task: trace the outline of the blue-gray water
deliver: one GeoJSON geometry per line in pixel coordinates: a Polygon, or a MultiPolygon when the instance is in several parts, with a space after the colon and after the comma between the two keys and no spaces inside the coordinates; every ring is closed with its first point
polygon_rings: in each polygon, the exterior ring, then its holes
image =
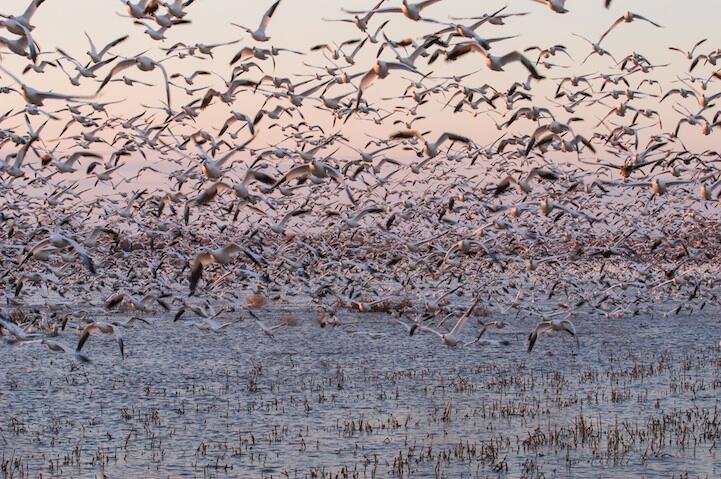
{"type": "MultiPolygon", "coordinates": [[[[721,361],[717,314],[660,319],[576,320],[582,344],[579,353],[571,336],[541,337],[532,354],[524,351],[531,322],[514,319],[504,330],[487,333],[488,340],[509,340],[510,346],[495,344],[449,349],[430,333],[408,337],[402,327],[384,315],[345,315],[339,327],[319,328],[316,312],[291,311],[300,324],[276,330],[274,339],[263,334],[253,320],[237,320],[221,334],[206,332],[163,316],[125,331],[127,359],[123,360],[111,336],[93,335],[86,348],[94,363],[75,367],[69,357],[34,344],[0,347],[3,477],[159,477],[547,477],[581,478],[628,477],[719,477],[721,473],[717,444],[721,438],[721,419],[718,412],[721,361]],[[355,332],[381,333],[377,340],[355,332]]],[[[260,315],[272,325],[280,314],[260,311],[260,315]]],[[[465,331],[470,341],[477,326],[469,321],[465,331]]],[[[70,343],[75,333],[66,331],[63,337],[70,343]]]]}

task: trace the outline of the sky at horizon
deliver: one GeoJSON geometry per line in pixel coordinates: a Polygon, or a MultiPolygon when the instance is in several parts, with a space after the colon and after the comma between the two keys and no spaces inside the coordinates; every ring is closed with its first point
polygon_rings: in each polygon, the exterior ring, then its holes
{"type": "MultiPolygon", "coordinates": [[[[661,30],[641,21],[620,25],[602,44],[619,59],[631,52],[643,53],[653,64],[670,66],[654,70],[652,77],[662,81],[664,90],[673,87],[676,76],[687,72],[689,62],[679,54],[667,50],[672,45],[688,50],[698,39],[709,38],[698,52],[709,52],[721,44],[716,15],[703,15],[721,10],[717,2],[706,0],[695,1],[692,9],[670,0],[614,1],[611,10],[604,9],[601,0],[568,0],[569,14],[559,15],[532,1],[488,1],[444,0],[424,10],[424,16],[443,22],[455,17],[482,15],[507,5],[507,12],[530,12],[526,15],[508,19],[506,27],[485,25],[478,32],[485,37],[517,35],[514,39],[495,44],[492,53],[499,54],[532,46],[566,45],[574,61],[559,55],[551,62],[571,66],[543,71],[548,78],[533,99],[536,106],[551,106],[557,78],[574,74],[588,74],[611,71],[613,63],[610,59],[594,57],[586,65],[578,65],[589,51],[589,45],[571,34],[579,34],[595,40],[628,7],[664,26],[661,30]]],[[[166,54],[160,50],[180,41],[187,43],[217,43],[240,40],[239,44],[218,48],[213,60],[171,59],[165,62],[171,72],[189,73],[197,69],[207,69],[227,79],[230,71],[229,59],[243,46],[256,44],[248,35],[229,23],[234,22],[255,28],[271,1],[230,2],[222,0],[198,0],[186,9],[192,24],[173,27],[164,42],[153,41],[142,32],[144,28],[123,17],[125,6],[116,0],[46,0],[33,19],[35,38],[49,59],[57,57],[57,47],[80,59],[86,59],[87,42],[84,33],[88,33],[99,46],[128,33],[129,40],[113,50],[119,56],[132,56],[148,49],[148,56],[161,60],[166,54]]],[[[283,0],[270,24],[271,41],[258,46],[289,48],[307,52],[302,56],[285,53],[278,58],[275,72],[270,61],[262,62],[265,73],[302,79],[299,75],[317,71],[302,64],[331,65],[319,52],[308,52],[316,44],[362,37],[353,24],[328,22],[322,19],[349,18],[340,9],[368,9],[376,0],[350,0],[339,2],[328,0],[283,0]]],[[[501,116],[495,114],[472,116],[468,113],[455,114],[436,97],[418,111],[427,119],[417,124],[421,130],[439,132],[448,130],[472,136],[480,145],[500,136],[494,122],[501,122],[501,116]]],[[[153,87],[128,87],[117,83],[107,88],[96,101],[124,101],[109,108],[112,113],[126,117],[141,112],[145,105],[160,107],[164,97],[160,72],[145,73],[132,69],[123,73],[133,78],[153,83],[153,87]]],[[[491,85],[506,89],[514,80],[526,80],[526,71],[517,64],[509,65],[505,73],[492,72],[484,68],[481,55],[469,55],[451,64],[441,60],[430,66],[421,58],[419,70],[434,77],[480,71],[466,81],[469,86],[491,85]]],[[[3,65],[35,88],[67,93],[92,94],[97,84],[84,78],[82,87],[74,88],[59,70],[50,68],[42,75],[32,72],[20,76],[20,71],[26,63],[14,55],[3,55],[3,65]]],[[[375,30],[384,20],[391,20],[386,29],[388,36],[395,39],[432,33],[440,27],[426,22],[413,22],[397,14],[386,14],[372,19],[371,30],[375,30]]],[[[402,96],[410,76],[394,73],[390,79],[376,83],[366,97],[374,106],[391,108],[391,103],[380,98],[402,96]]],[[[360,143],[369,135],[383,137],[391,133],[391,124],[376,125],[364,119],[351,119],[346,126],[335,125],[360,143]]],[[[229,108],[223,104],[210,106],[197,120],[198,127],[215,132],[228,116],[229,108]]],[[[373,63],[379,45],[366,45],[353,66],[347,68],[348,73],[365,72],[373,63]]],[[[264,97],[241,92],[233,109],[253,115],[262,105],[264,97]]],[[[303,110],[309,123],[317,123],[334,132],[331,115],[317,113],[314,101],[306,101],[303,110]]],[[[684,137],[690,147],[704,148],[714,144],[714,135],[704,138],[696,128],[688,130],[684,137]]],[[[19,14],[27,7],[27,0],[6,0],[0,8],[0,14],[19,14]]],[[[608,108],[597,105],[582,112],[589,131],[608,108]]],[[[277,131],[261,134],[254,146],[259,148],[277,142],[281,137],[277,131]]],[[[174,109],[195,98],[173,88],[174,109]]],[[[222,83],[218,76],[196,78],[196,85],[220,87],[222,83]]],[[[665,117],[676,121],[681,116],[670,110],[676,100],[660,105],[665,117]]],[[[8,108],[20,109],[24,104],[18,95],[7,98],[8,108]]],[[[353,91],[353,87],[343,85],[332,88],[330,97],[353,91]]],[[[659,108],[657,97],[634,102],[644,107],[659,108]]],[[[510,132],[525,132],[530,126],[521,124],[511,128],[510,132]]],[[[9,86],[13,82],[5,75],[0,75],[0,86],[9,86]]],[[[707,75],[713,67],[700,66],[695,73],[707,75]]],[[[657,87],[646,85],[644,91],[658,93],[657,87]]],[[[694,100],[680,101],[693,110],[694,100]]],[[[253,72],[244,77],[257,79],[261,74],[253,72]]],[[[67,134],[76,134],[81,130],[75,125],[67,134]]],[[[386,50],[381,58],[392,60],[390,52],[386,50]]],[[[106,66],[97,77],[102,78],[109,70],[106,66]]],[[[389,6],[399,5],[399,0],[385,2],[389,6]]],[[[59,105],[49,102],[46,111],[59,105]]],[[[500,104],[498,112],[505,115],[505,108],[500,104]]],[[[442,81],[426,81],[429,87],[442,81]]],[[[608,106],[616,105],[616,100],[608,99],[608,106]]],[[[73,71],[72,65],[66,62],[66,70],[73,71]]],[[[560,119],[570,116],[561,110],[560,119]]],[[[663,124],[666,132],[674,126],[663,124]]],[[[610,118],[621,123],[629,120],[610,118]]]]}

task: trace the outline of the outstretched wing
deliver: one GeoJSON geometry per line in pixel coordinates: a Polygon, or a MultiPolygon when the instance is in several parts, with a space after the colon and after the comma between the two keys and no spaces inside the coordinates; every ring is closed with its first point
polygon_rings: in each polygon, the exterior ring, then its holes
{"type": "Polygon", "coordinates": [[[260,28],[260,30],[265,31],[268,26],[270,21],[276,10],[281,0],[277,0],[269,9],[263,17],[261,21],[260,28]]]}
{"type": "Polygon", "coordinates": [[[23,14],[23,17],[29,21],[31,18],[35,13],[37,9],[45,0],[33,0],[27,8],[23,14]]]}
{"type": "Polygon", "coordinates": [[[118,62],[113,68],[103,81],[99,87],[97,91],[99,93],[115,75],[126,69],[131,67],[136,64],[136,60],[133,58],[118,62]]]}
{"type": "Polygon", "coordinates": [[[625,21],[625,19],[623,16],[618,18],[600,38],[598,42],[599,46],[603,40],[612,30],[625,21]]]}
{"type": "Polygon", "coordinates": [[[529,72],[534,79],[542,79],[546,77],[540,75],[531,61],[518,51],[514,51],[500,58],[500,64],[503,66],[511,62],[518,61],[522,63],[523,65],[529,72]]]}
{"type": "MultiPolygon", "coordinates": [[[[111,49],[123,42],[129,38],[129,34],[119,38],[111,42],[102,49],[99,53],[100,57],[106,53],[111,49]]],[[[88,35],[88,39],[90,40],[92,47],[92,41],[88,35]]]]}
{"type": "Polygon", "coordinates": [[[190,295],[193,295],[202,276],[203,267],[208,264],[212,263],[214,261],[214,257],[210,252],[205,252],[196,256],[196,257],[191,268],[191,272],[189,280],[190,290],[190,295]]]}
{"type": "Polygon", "coordinates": [[[452,330],[451,329],[450,335],[457,335],[458,333],[472,313],[480,301],[480,295],[476,297],[474,301],[458,320],[452,330]]]}
{"type": "Polygon", "coordinates": [[[538,335],[550,328],[550,324],[546,322],[542,322],[533,330],[529,336],[529,342],[527,351],[530,353],[532,350],[538,337],[538,335]]]}

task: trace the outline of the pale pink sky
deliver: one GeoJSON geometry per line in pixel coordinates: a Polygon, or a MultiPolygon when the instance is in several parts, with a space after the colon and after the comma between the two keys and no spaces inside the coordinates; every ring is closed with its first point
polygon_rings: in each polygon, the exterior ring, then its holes
{"type": "MultiPolygon", "coordinates": [[[[683,3],[673,0],[616,0],[610,11],[603,9],[601,0],[569,0],[566,4],[572,13],[559,15],[532,1],[491,1],[445,0],[425,10],[425,16],[444,21],[450,16],[481,15],[508,4],[508,12],[531,11],[529,16],[510,19],[505,27],[484,26],[479,32],[485,36],[519,35],[519,38],[495,45],[493,52],[499,54],[533,45],[547,46],[559,43],[566,45],[576,61],[586,56],[589,46],[570,34],[577,32],[595,40],[627,7],[665,26],[659,30],[644,22],[622,25],[604,42],[604,46],[619,57],[636,50],[658,64],[672,62],[672,67],[654,72],[653,77],[669,82],[687,69],[688,62],[679,55],[668,51],[670,45],[688,48],[700,38],[710,38],[700,51],[709,51],[721,44],[718,26],[719,0],[697,0],[683,3]]],[[[47,0],[34,17],[35,37],[45,52],[60,47],[79,58],[86,58],[86,30],[99,45],[130,32],[131,39],[116,49],[117,54],[130,56],[151,48],[149,55],[157,59],[164,55],[157,48],[171,46],[175,41],[213,43],[241,39],[241,44],[217,49],[216,61],[172,60],[167,63],[169,70],[187,73],[199,68],[212,70],[228,77],[228,61],[241,46],[255,43],[244,33],[229,24],[234,21],[255,28],[271,1],[198,0],[188,8],[191,24],[172,28],[165,43],[152,41],[143,32],[143,28],[118,15],[126,7],[116,0],[47,0]]],[[[307,51],[313,44],[360,37],[354,25],[324,22],[321,17],[338,18],[344,15],[339,8],[359,9],[370,8],[376,0],[283,0],[270,26],[271,45],[307,51]]],[[[440,112],[442,98],[436,97],[421,110],[429,119],[419,126],[424,130],[452,130],[471,135],[480,143],[494,139],[498,134],[491,120],[484,116],[452,115],[450,109],[440,112]]],[[[142,111],[141,103],[158,105],[162,94],[159,72],[145,73],[130,69],[126,75],[156,84],[155,88],[118,86],[105,90],[101,101],[128,99],[124,104],[112,107],[110,111],[125,115],[142,111]]],[[[471,55],[451,65],[440,61],[428,68],[421,60],[421,70],[439,75],[468,72],[481,68],[481,72],[467,81],[470,86],[486,83],[506,88],[513,79],[525,79],[525,71],[517,65],[510,66],[507,73],[490,72],[482,66],[480,56],[471,55]]],[[[86,80],[83,87],[75,89],[60,72],[51,71],[41,76],[31,72],[23,77],[31,86],[62,92],[92,92],[96,86],[86,80]]],[[[412,22],[398,15],[384,15],[392,20],[386,31],[391,38],[429,33],[436,29],[432,24],[412,22]]],[[[327,64],[319,53],[299,57],[288,55],[279,58],[276,74],[282,76],[309,72],[300,63],[327,64]]],[[[545,72],[550,77],[609,71],[610,59],[597,59],[585,65],[545,72]]],[[[370,101],[401,94],[406,84],[395,74],[395,80],[377,83],[368,95],[370,101]]],[[[229,110],[224,104],[208,109],[199,120],[199,126],[211,130],[221,125],[229,110]]],[[[360,136],[361,131],[383,137],[390,132],[391,126],[379,127],[366,121],[350,121],[345,131],[360,136]]],[[[242,94],[234,108],[253,115],[263,101],[259,96],[242,94]]],[[[377,45],[369,45],[348,72],[365,71],[373,62],[377,45]]],[[[27,7],[27,0],[3,0],[0,12],[18,14],[27,7]]],[[[546,79],[545,86],[536,92],[535,103],[540,106],[549,104],[544,95],[551,95],[555,83],[546,79]]],[[[713,142],[713,138],[704,138],[695,130],[689,132],[686,141],[702,146],[713,142]]],[[[11,55],[4,55],[3,60],[6,67],[18,73],[23,64],[11,55]]],[[[174,90],[174,108],[192,99],[179,90],[174,90]]],[[[309,118],[330,128],[330,117],[309,113],[309,118]]],[[[585,112],[591,125],[597,123],[593,115],[603,115],[603,107],[585,112]]],[[[273,142],[276,137],[271,133],[259,138],[257,147],[273,142]]],[[[6,97],[7,106],[22,107],[20,97],[6,97]]],[[[198,85],[218,85],[218,79],[198,78],[198,85]]],[[[635,102],[640,106],[657,108],[655,100],[635,102]]],[[[334,95],[348,91],[348,85],[332,90],[334,95]]],[[[304,112],[314,112],[313,102],[308,102],[304,112]]],[[[559,55],[554,62],[569,64],[568,60],[559,55]]],[[[383,20],[376,16],[371,25],[376,28],[383,20]]],[[[665,118],[673,120],[679,117],[671,112],[665,118]]],[[[663,107],[667,113],[672,104],[669,100],[663,107]]],[[[710,68],[699,68],[697,74],[708,72],[710,68]]],[[[271,73],[272,65],[266,61],[266,71],[271,73]]],[[[2,78],[0,84],[11,84],[8,78],[2,78]]],[[[386,5],[398,5],[399,1],[389,0],[386,5]]],[[[391,59],[387,51],[384,58],[391,59]]]]}

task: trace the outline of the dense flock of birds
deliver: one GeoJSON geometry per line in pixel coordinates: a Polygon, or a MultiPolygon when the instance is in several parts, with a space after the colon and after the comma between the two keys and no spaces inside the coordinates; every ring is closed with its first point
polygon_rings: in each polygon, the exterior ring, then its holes
{"type": "MultiPolygon", "coordinates": [[[[275,0],[260,20],[243,19],[237,40],[217,44],[164,42],[166,33],[192,22],[193,0],[126,0],[129,32],[136,23],[159,49],[127,57],[122,50],[129,35],[112,40],[87,37],[87,54],[39,47],[33,20],[47,0],[33,0],[23,14],[2,16],[1,54],[24,61],[22,73],[0,63],[1,95],[21,95],[27,104],[0,116],[0,225],[0,270],[7,303],[0,319],[0,331],[10,344],[37,344],[88,362],[82,350],[90,335],[112,334],[125,355],[123,332],[157,312],[168,311],[174,322],[218,333],[233,323],[222,318],[250,317],[267,336],[290,324],[271,324],[261,316],[263,306],[295,300],[317,309],[320,326],[343,326],[336,315],[340,308],[388,313],[411,336],[430,331],[448,346],[482,343],[485,331],[504,326],[511,313],[541,320],[528,339],[529,352],[539,336],[576,332],[573,320],[583,316],[615,318],[644,314],[681,314],[718,304],[719,152],[688,150],[681,138],[692,133],[715,135],[721,126],[719,48],[712,51],[702,38],[688,50],[671,46],[668,55],[688,63],[671,86],[654,78],[658,69],[670,68],[635,52],[609,52],[603,43],[619,29],[665,28],[637,12],[625,12],[595,41],[573,34],[590,45],[585,59],[573,59],[566,45],[531,46],[518,52],[505,49],[517,17],[542,14],[531,1],[526,12],[505,7],[472,17],[444,19],[443,0],[414,3],[383,0],[325,21],[347,23],[348,38],[299,51],[272,45],[273,19],[289,0],[275,0]],[[440,111],[451,111],[459,123],[493,119],[499,132],[491,140],[447,132],[424,131],[423,122],[440,111]],[[157,88],[161,105],[139,106],[134,116],[115,116],[111,105],[127,101],[99,101],[111,85],[130,99],[135,85],[157,88]],[[187,71],[184,59],[228,58],[229,72],[187,71]],[[307,70],[286,78],[273,74],[286,57],[304,55],[307,70]],[[565,70],[597,56],[607,62],[606,72],[566,76],[565,70]],[[390,38],[387,27],[414,21],[428,32],[416,38],[390,38]],[[386,137],[351,138],[347,130],[367,124],[387,128],[386,137]],[[222,124],[208,124],[201,116],[211,104],[228,112],[222,124]],[[401,96],[381,98],[389,76],[407,85],[401,96]],[[45,85],[42,74],[49,69],[62,70],[70,84],[45,85]],[[474,334],[466,342],[461,329],[472,316],[479,323],[474,334]],[[260,111],[248,111],[241,95],[263,99],[260,111]],[[438,72],[451,62],[468,72],[444,77],[438,72]],[[283,133],[281,142],[264,146],[262,138],[272,130],[283,133]],[[524,73],[514,84],[501,84],[502,71],[524,73]],[[662,102],[673,103],[674,119],[657,111],[662,102]],[[375,62],[363,65],[355,57],[374,50],[375,62]],[[70,313],[43,306],[54,303],[74,305],[70,313]],[[460,307],[453,297],[473,297],[470,307],[460,307]],[[48,124],[59,127],[60,134],[47,134],[48,124]],[[73,92],[91,85],[94,95],[73,92]],[[105,320],[92,306],[109,310],[105,320]],[[592,106],[606,113],[594,120],[592,106]],[[73,323],[80,339],[65,330],[73,323]],[[554,97],[536,93],[550,87],[554,97]]],[[[565,0],[534,0],[560,15],[568,12],[565,0]]],[[[616,8],[610,1],[582,8],[616,8]]]]}

